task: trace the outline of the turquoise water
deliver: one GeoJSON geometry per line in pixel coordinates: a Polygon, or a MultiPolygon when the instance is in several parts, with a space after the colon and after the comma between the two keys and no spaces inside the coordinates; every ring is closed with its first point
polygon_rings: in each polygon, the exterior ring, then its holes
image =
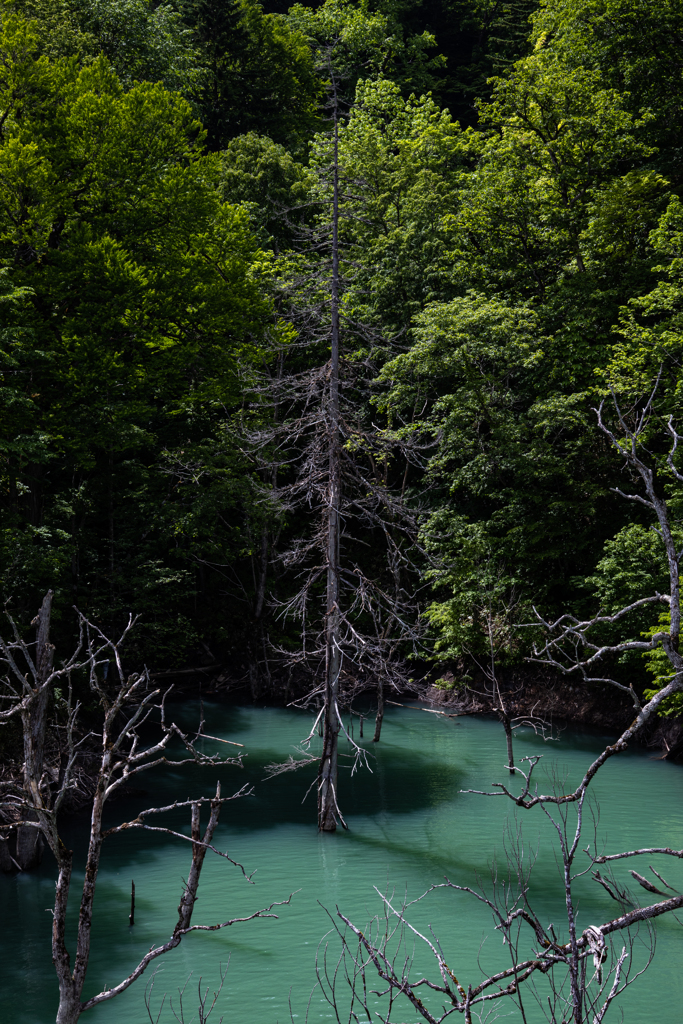
{"type": "MultiPolygon", "coordinates": [[[[158,965],[152,1002],[158,1008],[163,992],[171,994],[193,973],[186,1003],[200,976],[213,990],[222,964],[231,962],[219,1005],[227,1024],[285,1024],[291,1011],[302,1024],[315,978],[315,954],[336,905],[362,927],[381,907],[374,886],[414,898],[446,875],[459,884],[475,885],[478,872],[485,880],[494,851],[500,855],[510,808],[506,801],[461,793],[506,778],[504,737],[499,723],[478,718],[446,719],[414,709],[389,709],[372,769],[340,781],[340,799],[351,831],[321,836],[316,833],[314,797],[300,803],[314,775],[310,768],[265,782],[263,765],[286,756],[308,731],[310,718],[291,710],[206,705],[208,732],[245,743],[245,769],[175,770],[142,778],[147,791],[110,805],[111,823],[132,817],[140,807],[212,791],[219,773],[225,794],[247,782],[255,784],[255,795],[226,805],[215,842],[256,874],[250,886],[236,869],[215,856],[207,858],[193,923],[209,923],[246,914],[299,890],[276,920],[258,920],[213,933],[193,933],[158,965]]],[[[119,982],[147,950],[170,935],[189,857],[188,844],[137,831],[108,839],[98,882],[92,955],[86,995],[119,982]],[[128,928],[130,879],[137,889],[136,925],[128,928]]],[[[38,873],[0,877],[0,1018],[4,1024],[48,1024],[55,1018],[56,988],[50,953],[50,915],[55,873],[48,856],[38,873]]],[[[683,847],[683,768],[651,759],[647,752],[635,750],[610,761],[601,772],[595,789],[600,805],[599,831],[609,852],[644,844],[683,847]]],[[[506,964],[498,933],[492,933],[488,910],[468,895],[439,888],[411,910],[411,920],[423,930],[431,924],[459,981],[477,983],[477,956],[487,968],[506,964]]],[[[682,1024],[683,1017],[683,927],[671,917],[658,923],[655,962],[622,1001],[626,1023],[682,1024]]],[[[522,816],[524,836],[538,853],[530,895],[541,918],[562,922],[562,899],[548,824],[537,809],[522,816]]],[[[549,745],[529,731],[516,738],[516,757],[541,753],[545,764],[577,781],[605,737],[570,734],[549,745]]],[[[83,1016],[95,1024],[142,1024],[149,1019],[143,1002],[146,975],[123,995],[83,1016]]],[[[616,917],[617,906],[588,878],[580,883],[579,927],[616,917]]],[[[81,867],[87,824],[86,815],[68,820],[65,832],[81,867]]],[[[332,1021],[332,1011],[316,990],[310,1003],[309,1020],[314,1024],[332,1021]]],[[[683,889],[683,865],[660,858],[655,864],[671,884],[683,889]]],[[[647,863],[622,862],[614,872],[624,882],[632,865],[646,875],[647,863]]],[[[196,717],[197,705],[183,704],[182,715],[188,723],[196,717]]],[[[176,815],[168,823],[187,830],[186,815],[176,815]]],[[[418,950],[416,967],[429,969],[429,959],[418,950]]],[[[166,1003],[160,1022],[173,1021],[166,1003]]],[[[413,1021],[415,1013],[407,1008],[404,1021],[413,1021]]],[[[581,845],[592,842],[592,825],[581,845]]]]}

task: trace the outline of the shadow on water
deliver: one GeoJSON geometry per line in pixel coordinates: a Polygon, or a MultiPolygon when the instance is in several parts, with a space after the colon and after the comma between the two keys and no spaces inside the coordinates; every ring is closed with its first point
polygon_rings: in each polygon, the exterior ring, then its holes
{"type": "MultiPolygon", "coordinates": [[[[256,833],[284,825],[316,827],[316,764],[269,779],[265,766],[282,761],[308,732],[312,721],[310,714],[292,709],[259,709],[206,701],[203,709],[213,735],[234,739],[245,747],[227,748],[228,755],[244,752],[244,769],[235,766],[164,768],[154,770],[140,779],[145,787],[110,802],[106,812],[106,827],[134,819],[142,808],[170,804],[196,795],[211,797],[220,778],[224,797],[246,785],[253,787],[253,794],[224,805],[219,831],[223,837],[256,833]],[[262,725],[275,718],[278,727],[269,735],[262,725]]],[[[425,720],[397,709],[388,711],[382,743],[363,742],[371,770],[361,766],[352,776],[348,741],[340,741],[341,762],[339,784],[340,807],[352,826],[354,841],[379,851],[382,847],[409,855],[414,847],[397,843],[395,829],[385,843],[379,835],[355,834],[354,819],[391,820],[462,800],[467,795],[461,792],[472,784],[471,766],[458,763],[452,752],[458,745],[458,722],[425,720]],[[423,749],[414,745],[414,733],[423,722],[431,739],[440,725],[449,730],[439,750],[432,741],[423,749]]],[[[562,732],[560,743],[542,743],[532,730],[522,730],[514,737],[517,763],[525,756],[541,753],[545,758],[536,771],[543,791],[566,773],[556,766],[557,755],[598,754],[607,738],[596,731],[562,732]]],[[[132,830],[107,840],[123,870],[138,859],[141,846],[151,852],[172,845],[182,847],[182,841],[164,834],[132,830]]],[[[90,813],[84,811],[64,821],[64,839],[75,849],[75,867],[82,867],[90,813]]],[[[171,704],[168,714],[192,735],[200,719],[200,701],[171,704]]],[[[448,860],[436,851],[420,850],[414,856],[431,861],[439,871],[458,863],[471,866],[471,858],[449,855],[448,860]]],[[[186,834],[189,830],[189,809],[170,812],[154,822],[186,834]]],[[[216,741],[202,740],[204,753],[226,755],[226,748],[216,741]]],[[[486,722],[488,745],[499,736],[498,722],[486,722]]],[[[42,871],[53,872],[49,855],[42,871]]],[[[180,745],[171,752],[173,757],[184,755],[180,745]]],[[[642,757],[637,751],[628,751],[622,757],[642,757]]],[[[501,764],[504,738],[500,730],[501,764]]]]}
{"type": "MultiPolygon", "coordinates": [[[[414,751],[386,747],[371,751],[370,771],[362,767],[352,776],[349,768],[341,767],[339,778],[339,800],[345,817],[409,814],[451,799],[457,794],[465,778],[464,772],[448,762],[440,762],[414,751]]],[[[257,784],[254,798],[239,808],[239,827],[253,828],[272,827],[275,823],[310,824],[317,814],[315,789],[316,767],[312,766],[257,784]],[[303,800],[308,789],[310,794],[303,800]]],[[[254,757],[250,767],[254,776],[263,778],[262,768],[270,759],[254,757]]]]}
{"type": "MultiPolygon", "coordinates": [[[[272,1024],[290,1019],[286,996],[292,987],[296,998],[311,991],[315,947],[329,925],[320,906],[339,906],[361,925],[380,907],[374,886],[414,897],[447,875],[456,883],[475,885],[477,874],[486,885],[495,849],[500,853],[509,804],[459,792],[504,780],[505,746],[500,724],[486,719],[449,720],[398,708],[388,711],[382,743],[373,746],[370,721],[365,738],[372,772],[340,772],[340,802],[352,831],[324,837],[316,832],[315,791],[301,802],[316,773],[315,765],[264,782],[265,766],[291,754],[312,726],[311,716],[292,709],[246,708],[206,701],[207,733],[244,744],[245,767],[159,769],[139,782],[146,792],[130,793],[108,806],[108,824],[132,819],[145,805],[161,806],[192,795],[213,795],[218,776],[227,795],[246,783],[255,786],[255,795],[225,805],[215,843],[251,869],[258,868],[255,887],[247,884],[238,871],[218,858],[207,859],[198,912],[209,921],[240,915],[300,890],[276,921],[259,921],[223,932],[191,936],[163,964],[163,990],[172,991],[193,970],[208,977],[233,954],[222,1011],[230,1019],[272,1024]]],[[[132,830],[107,840],[98,884],[89,989],[120,979],[145,951],[172,929],[183,878],[189,863],[191,845],[164,835],[132,830]],[[127,924],[131,877],[137,884],[136,928],[127,924]]],[[[0,913],[13,927],[0,934],[0,985],[4,1024],[45,1024],[54,1018],[55,986],[50,964],[48,907],[53,897],[54,865],[48,856],[41,870],[28,876],[0,878],[0,913]]],[[[683,791],[680,767],[650,761],[636,750],[607,766],[600,782],[600,796],[609,843],[633,848],[642,832],[658,844],[683,846],[683,791]]],[[[413,908],[416,926],[432,924],[460,965],[474,977],[482,935],[491,933],[488,912],[467,896],[441,889],[413,908]]],[[[683,943],[673,921],[660,926],[659,974],[654,967],[630,1001],[627,1024],[654,1018],[642,1012],[656,994],[659,1024],[680,1024],[683,989],[680,967],[683,943]]],[[[559,743],[545,744],[530,731],[517,734],[516,757],[542,753],[549,773],[581,775],[603,743],[603,735],[565,732],[559,743]]],[[[524,815],[525,836],[540,852],[532,890],[535,905],[552,920],[561,920],[554,847],[542,815],[524,815]]],[[[146,1017],[142,1000],[144,985],[92,1013],[93,1024],[140,1024],[146,1017]]],[[[608,919],[612,909],[588,879],[581,887],[581,922],[608,919]]],[[[86,811],[65,821],[65,840],[78,851],[76,866],[81,873],[89,817],[86,811]]],[[[170,715],[193,734],[199,720],[199,701],[174,705],[170,715]]],[[[188,833],[189,809],[166,815],[163,823],[188,833]]],[[[328,1008],[313,1004],[312,1024],[325,1024],[328,1008]]],[[[234,752],[217,741],[204,740],[206,753],[234,752]]]]}
{"type": "MultiPolygon", "coordinates": [[[[164,805],[196,795],[211,797],[220,778],[224,797],[245,785],[253,786],[253,793],[223,807],[219,832],[222,844],[231,836],[255,834],[285,825],[316,828],[316,764],[269,779],[265,766],[285,759],[308,732],[312,722],[311,714],[292,709],[258,709],[205,701],[204,706],[208,732],[244,744],[243,748],[227,748],[228,755],[244,752],[244,766],[160,768],[141,778],[145,788],[109,803],[106,816],[107,827],[135,818],[144,807],[164,805]],[[274,718],[277,728],[268,729],[274,718]]],[[[471,868],[472,858],[452,849],[447,857],[432,849],[414,850],[413,842],[397,843],[395,829],[385,842],[379,835],[358,835],[353,819],[394,820],[466,798],[460,791],[472,784],[471,767],[454,758],[460,722],[408,715],[399,708],[387,712],[383,741],[376,745],[366,739],[373,723],[367,722],[364,744],[371,770],[361,766],[352,776],[349,743],[342,738],[339,789],[340,807],[351,825],[354,841],[378,852],[383,848],[431,862],[440,874],[456,865],[471,868]],[[416,746],[414,736],[423,726],[431,742],[416,746]],[[443,742],[435,746],[434,735],[443,742]]],[[[518,764],[524,756],[541,753],[545,758],[536,771],[542,790],[552,785],[556,755],[596,754],[603,748],[605,737],[595,731],[563,732],[560,743],[543,743],[532,730],[521,730],[514,739],[518,764]]],[[[167,835],[136,830],[111,838],[106,842],[123,870],[138,860],[141,846],[150,852],[170,846],[182,847],[182,841],[167,835]]],[[[65,838],[76,850],[75,864],[81,866],[89,817],[86,811],[65,822],[65,838]]],[[[192,735],[200,719],[200,701],[189,701],[169,706],[169,715],[192,735]]],[[[187,834],[190,811],[183,809],[163,815],[163,825],[187,834]]],[[[486,722],[487,744],[499,738],[502,764],[504,737],[496,721],[486,722]]],[[[205,739],[201,745],[205,753],[226,755],[225,745],[205,739]]],[[[183,756],[182,747],[176,747],[173,756],[183,756]]]]}
{"type": "MultiPolygon", "coordinates": [[[[211,797],[220,778],[224,797],[246,785],[255,788],[252,795],[227,804],[222,811],[222,825],[241,832],[268,829],[281,824],[308,825],[316,822],[315,780],[317,768],[315,764],[269,779],[266,765],[282,762],[290,751],[296,754],[296,741],[308,733],[312,719],[307,713],[277,709],[279,728],[274,736],[259,736],[258,713],[272,716],[272,709],[250,709],[206,703],[204,710],[212,725],[206,730],[243,743],[245,748],[226,748],[214,740],[201,740],[201,749],[208,754],[244,754],[244,766],[199,767],[190,763],[181,768],[158,768],[140,778],[141,789],[110,802],[106,812],[107,828],[123,820],[132,820],[144,807],[165,805],[197,795],[211,797]]],[[[361,767],[352,775],[350,746],[344,738],[340,743],[339,799],[345,816],[407,815],[454,799],[464,784],[466,772],[447,758],[439,758],[434,750],[421,752],[401,742],[402,727],[394,714],[392,739],[376,745],[366,739],[361,741],[367,751],[369,768],[361,767]]],[[[196,729],[199,718],[199,701],[171,708],[169,713],[188,733],[196,729]]],[[[76,843],[79,834],[89,826],[88,813],[74,814],[65,827],[76,843]]],[[[190,812],[186,809],[164,815],[164,825],[185,831],[190,812]]],[[[146,832],[145,842],[153,846],[173,840],[146,832]]],[[[172,757],[184,756],[179,744],[169,752],[172,757]]],[[[310,749],[315,752],[316,736],[310,749]]]]}
{"type": "MultiPolygon", "coordinates": [[[[281,750],[250,756],[246,769],[224,768],[219,770],[190,768],[147,778],[148,791],[114,801],[107,809],[106,827],[135,818],[140,811],[151,804],[162,805],[193,795],[211,796],[215,790],[215,779],[220,776],[224,795],[233,792],[246,783],[254,786],[254,793],[223,806],[219,831],[222,836],[255,833],[284,825],[316,827],[315,765],[271,779],[264,780],[265,766],[283,755],[281,750]]],[[[370,760],[371,772],[363,767],[352,776],[348,767],[340,770],[339,797],[345,818],[351,822],[357,817],[382,819],[411,814],[456,799],[465,782],[465,772],[447,761],[441,762],[415,751],[387,747],[376,751],[370,760]]],[[[151,852],[169,845],[179,846],[183,841],[163,834],[139,830],[130,830],[107,839],[107,849],[114,850],[121,869],[138,858],[141,845],[151,852]]],[[[65,839],[76,851],[75,865],[82,866],[89,815],[83,812],[70,818],[64,828],[65,839]]],[[[189,830],[189,808],[166,813],[163,817],[164,826],[186,834],[189,830]]]]}

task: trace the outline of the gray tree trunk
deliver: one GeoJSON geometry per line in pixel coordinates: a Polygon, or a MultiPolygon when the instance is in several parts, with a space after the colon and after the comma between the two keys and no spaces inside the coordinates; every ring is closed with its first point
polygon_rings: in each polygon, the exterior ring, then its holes
{"type": "MultiPolygon", "coordinates": [[[[22,713],[24,752],[24,787],[30,794],[35,807],[43,807],[40,783],[43,773],[44,756],[50,689],[45,684],[52,670],[54,649],[49,640],[53,590],[48,590],[42,602],[40,610],[33,622],[36,626],[36,641],[35,664],[37,675],[35,694],[22,713]]],[[[37,866],[41,862],[44,845],[38,829],[27,826],[17,828],[15,862],[21,870],[28,870],[37,866]]],[[[26,817],[37,821],[37,815],[28,813],[26,817]]]]}
{"type": "Polygon", "coordinates": [[[384,680],[381,674],[378,679],[377,688],[377,710],[375,722],[375,729],[373,738],[373,742],[379,742],[381,733],[384,710],[384,680]]]}
{"type": "Polygon", "coordinates": [[[322,756],[320,765],[318,791],[318,826],[321,831],[335,831],[337,825],[338,737],[340,729],[338,703],[341,660],[339,640],[339,542],[341,495],[339,371],[340,338],[339,321],[339,247],[338,100],[334,75],[332,75],[333,103],[333,200],[332,225],[331,337],[330,376],[328,410],[329,454],[329,470],[327,525],[327,563],[325,712],[322,756]]]}

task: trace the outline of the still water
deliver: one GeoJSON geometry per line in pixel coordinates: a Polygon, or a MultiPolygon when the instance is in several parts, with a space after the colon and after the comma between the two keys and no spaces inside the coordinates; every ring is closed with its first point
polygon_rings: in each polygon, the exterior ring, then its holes
{"type": "MultiPolygon", "coordinates": [[[[230,963],[215,1020],[224,1012],[226,1024],[285,1024],[291,1017],[302,1024],[315,979],[316,951],[336,906],[362,927],[381,907],[374,887],[413,899],[446,876],[461,885],[476,885],[477,874],[486,881],[493,855],[501,855],[506,824],[515,827],[507,801],[462,793],[506,778],[504,737],[499,723],[477,718],[447,719],[412,708],[388,710],[381,742],[371,760],[371,770],[340,780],[340,800],[350,831],[321,836],[316,833],[314,795],[301,802],[314,776],[311,767],[264,782],[264,765],[285,758],[310,729],[310,718],[296,711],[206,704],[207,732],[245,744],[245,768],[173,770],[144,777],[145,790],[110,805],[109,823],[132,818],[141,807],[213,792],[218,774],[226,794],[249,782],[255,794],[225,806],[215,843],[256,874],[251,886],[233,866],[210,854],[206,861],[193,923],[202,924],[246,915],[297,890],[290,904],[278,910],[278,920],[257,920],[215,933],[195,933],[159,962],[151,1001],[158,1011],[164,992],[173,995],[192,973],[185,1004],[192,1009],[199,976],[214,990],[222,964],[230,963]]],[[[169,936],[189,860],[189,844],[137,830],[107,840],[98,882],[92,952],[86,996],[120,981],[149,948],[169,936]],[[128,927],[131,878],[137,889],[136,924],[128,927]]],[[[0,877],[0,1019],[3,1024],[51,1024],[56,1009],[56,988],[50,954],[50,915],[55,873],[48,854],[38,873],[0,877]]],[[[601,809],[598,831],[608,853],[644,844],[683,848],[683,769],[634,750],[606,764],[594,789],[601,809]]],[[[422,930],[432,925],[459,980],[477,984],[477,956],[485,964],[500,965],[501,939],[491,928],[488,910],[468,895],[439,888],[411,909],[411,920],[422,930]]],[[[658,923],[655,962],[622,1001],[625,1023],[683,1024],[683,927],[671,917],[658,923]]],[[[542,919],[562,923],[562,902],[551,834],[538,808],[522,816],[524,838],[537,853],[530,897],[542,919]]],[[[554,771],[574,786],[605,737],[565,733],[559,742],[545,743],[528,730],[516,739],[516,758],[541,753],[548,773],[554,771]]],[[[143,999],[147,975],[116,1000],[93,1009],[81,1019],[97,1024],[142,1024],[149,1020],[143,999]]],[[[616,906],[588,877],[579,886],[579,928],[618,916],[616,906]]],[[[82,867],[87,815],[69,819],[64,836],[78,853],[77,868],[82,867]]],[[[333,1011],[315,991],[310,1001],[310,1024],[328,1024],[333,1011]]],[[[660,857],[655,864],[671,884],[683,889],[683,865],[660,857]]],[[[625,883],[630,865],[646,874],[647,863],[621,862],[614,872],[625,883]]],[[[198,706],[185,703],[180,711],[187,726],[197,716],[198,706]]],[[[187,832],[188,821],[178,813],[167,824],[187,832]]],[[[159,1022],[174,1021],[167,1000],[159,1022]]],[[[417,968],[429,968],[429,959],[418,950],[417,968]]],[[[205,741],[207,753],[228,748],[205,741]]],[[[581,846],[593,841],[592,824],[581,846]]],[[[406,1007],[404,1019],[412,1021],[415,1013],[406,1007]]]]}

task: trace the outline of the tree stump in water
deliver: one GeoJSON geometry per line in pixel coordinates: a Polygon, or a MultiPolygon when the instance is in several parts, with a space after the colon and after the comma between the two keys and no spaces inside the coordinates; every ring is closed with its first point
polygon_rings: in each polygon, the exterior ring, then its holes
{"type": "Polygon", "coordinates": [[[44,842],[38,830],[28,826],[19,826],[15,833],[6,838],[0,836],[0,872],[8,873],[18,870],[29,870],[36,867],[41,863],[44,850],[44,842]]]}
{"type": "Polygon", "coordinates": [[[7,873],[16,869],[16,865],[14,863],[10,854],[9,844],[6,838],[0,838],[0,871],[7,873]]]}
{"type": "Polygon", "coordinates": [[[38,866],[42,860],[44,846],[42,838],[38,830],[29,826],[18,826],[16,837],[16,850],[15,859],[18,866],[22,871],[32,869],[38,866]]]}

